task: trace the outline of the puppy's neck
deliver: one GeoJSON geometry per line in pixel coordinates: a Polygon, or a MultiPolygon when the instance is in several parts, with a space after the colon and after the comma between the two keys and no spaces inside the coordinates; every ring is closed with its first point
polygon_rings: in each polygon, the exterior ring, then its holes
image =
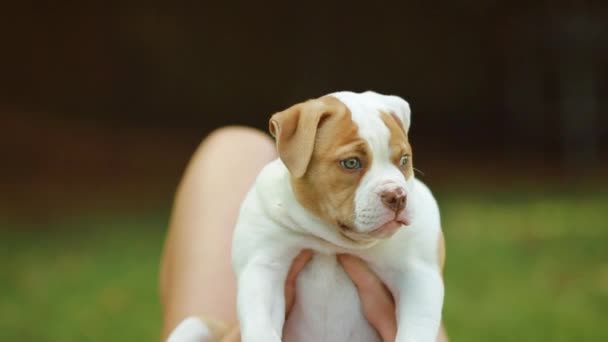
{"type": "Polygon", "coordinates": [[[372,241],[364,243],[354,241],[340,234],[337,227],[322,220],[313,214],[308,210],[296,199],[291,182],[291,176],[288,170],[281,160],[277,159],[269,164],[264,170],[257,181],[258,193],[263,204],[264,209],[270,211],[269,214],[280,227],[297,234],[313,237],[321,240],[334,246],[341,250],[359,250],[371,247],[379,241],[372,241]]]}

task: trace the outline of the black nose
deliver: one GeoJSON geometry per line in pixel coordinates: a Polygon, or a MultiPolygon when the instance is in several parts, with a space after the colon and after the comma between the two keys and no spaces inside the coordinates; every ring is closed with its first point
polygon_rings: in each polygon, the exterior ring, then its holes
{"type": "Polygon", "coordinates": [[[388,208],[398,213],[399,212],[404,209],[406,202],[406,196],[404,191],[400,188],[388,191],[381,192],[381,199],[383,204],[388,208]]]}

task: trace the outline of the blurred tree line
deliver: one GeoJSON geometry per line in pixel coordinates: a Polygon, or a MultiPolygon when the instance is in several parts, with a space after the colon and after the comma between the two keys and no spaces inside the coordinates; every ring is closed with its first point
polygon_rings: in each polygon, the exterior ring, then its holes
{"type": "MultiPolygon", "coordinates": [[[[16,149],[37,137],[43,141],[28,147],[40,155],[54,146],[52,135],[36,133],[52,122],[68,123],[67,131],[74,132],[85,126],[84,135],[100,134],[114,145],[132,144],[140,132],[159,132],[167,147],[177,140],[186,141],[190,149],[181,148],[178,160],[186,160],[194,144],[213,128],[229,124],[241,124],[266,129],[269,115],[301,100],[338,90],[372,90],[400,95],[410,101],[413,111],[413,139],[438,160],[454,158],[456,153],[472,155],[480,161],[506,159],[552,163],[574,171],[596,167],[608,152],[608,3],[604,1],[538,1],[474,0],[435,2],[413,1],[394,2],[352,1],[346,5],[329,2],[300,4],[282,1],[252,2],[172,2],[129,0],[113,2],[95,0],[82,2],[14,2],[1,5],[0,113],[4,118],[0,123],[9,131],[0,138],[6,152],[17,160],[31,159],[33,154],[24,157],[16,149]]],[[[79,141],[66,141],[61,147],[69,149],[79,141]]],[[[148,155],[162,160],[167,154],[148,155]]]]}

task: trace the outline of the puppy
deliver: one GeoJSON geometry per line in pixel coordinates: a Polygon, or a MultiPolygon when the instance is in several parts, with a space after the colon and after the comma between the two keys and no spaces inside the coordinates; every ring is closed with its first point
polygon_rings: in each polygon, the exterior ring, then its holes
{"type": "Polygon", "coordinates": [[[233,268],[237,278],[238,292],[238,314],[243,342],[310,341],[353,342],[380,341],[379,336],[363,316],[356,289],[336,259],[336,254],[347,253],[363,259],[388,287],[396,300],[397,341],[435,341],[440,326],[444,289],[441,275],[444,255],[439,213],[435,199],[428,188],[414,177],[412,150],[408,140],[410,109],[407,102],[396,96],[386,96],[371,92],[359,93],[339,92],[298,104],[271,116],[269,130],[276,140],[279,157],[263,169],[242,205],[233,240],[233,268]],[[302,249],[312,249],[317,253],[298,276],[295,306],[285,322],[284,282],[292,261],[302,249]]]}

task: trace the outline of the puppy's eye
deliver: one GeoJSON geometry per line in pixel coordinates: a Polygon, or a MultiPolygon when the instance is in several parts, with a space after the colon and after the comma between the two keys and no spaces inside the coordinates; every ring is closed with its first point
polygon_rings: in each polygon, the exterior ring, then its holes
{"type": "Polygon", "coordinates": [[[350,158],[343,160],[340,161],[340,165],[344,168],[348,170],[353,170],[360,169],[361,167],[361,162],[358,158],[354,157],[352,158],[350,158]]]}
{"type": "Polygon", "coordinates": [[[400,160],[400,166],[402,167],[406,166],[409,162],[409,157],[411,156],[407,155],[403,155],[400,160]]]}

